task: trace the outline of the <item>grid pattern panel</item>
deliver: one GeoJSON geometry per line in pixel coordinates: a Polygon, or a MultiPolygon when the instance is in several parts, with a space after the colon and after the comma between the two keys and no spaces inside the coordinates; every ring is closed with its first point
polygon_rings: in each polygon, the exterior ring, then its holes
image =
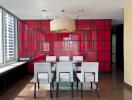
{"type": "Polygon", "coordinates": [[[22,21],[19,21],[19,35],[18,33],[19,39],[19,57],[22,58],[31,58],[31,60],[29,66],[29,71],[33,72],[33,62],[36,61],[44,61],[46,55],[54,55],[57,57],[57,61],[60,55],[61,56],[69,55],[71,60],[72,60],[72,56],[77,56],[79,55],[84,56],[84,61],[89,61],[87,62],[94,61],[99,61],[99,71],[102,72],[110,72],[111,70],[111,33],[110,35],[111,29],[111,20],[76,20],[76,31],[72,33],[51,33],[49,29],[49,22],[51,21],[47,20],[43,20],[39,21],[39,20],[34,21],[30,20],[26,20],[22,21]]]}

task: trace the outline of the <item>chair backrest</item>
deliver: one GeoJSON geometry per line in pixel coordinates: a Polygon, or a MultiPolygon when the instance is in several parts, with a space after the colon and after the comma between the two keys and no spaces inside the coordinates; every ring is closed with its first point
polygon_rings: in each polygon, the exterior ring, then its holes
{"type": "Polygon", "coordinates": [[[70,57],[68,56],[59,56],[59,61],[70,61],[70,57]]]}
{"type": "Polygon", "coordinates": [[[73,56],[73,61],[81,61],[82,63],[83,59],[83,56],[73,56]]]}
{"type": "Polygon", "coordinates": [[[46,56],[46,62],[56,62],[56,56],[46,56]]]}
{"type": "Polygon", "coordinates": [[[99,62],[82,62],[81,72],[82,74],[82,78],[83,76],[82,80],[84,81],[84,73],[87,72],[95,73],[95,82],[98,82],[98,74],[99,62]]]}
{"type": "Polygon", "coordinates": [[[70,82],[73,82],[73,66],[72,62],[57,62],[56,65],[56,82],[57,82],[61,81],[59,80],[60,76],[60,73],[69,73],[70,75],[69,79],[70,77],[70,82]]]}
{"type": "Polygon", "coordinates": [[[49,79],[49,82],[51,82],[51,64],[49,63],[45,63],[47,62],[43,63],[45,62],[38,62],[34,63],[34,78],[37,83],[37,74],[40,73],[48,73],[49,78],[48,76],[49,79]]]}

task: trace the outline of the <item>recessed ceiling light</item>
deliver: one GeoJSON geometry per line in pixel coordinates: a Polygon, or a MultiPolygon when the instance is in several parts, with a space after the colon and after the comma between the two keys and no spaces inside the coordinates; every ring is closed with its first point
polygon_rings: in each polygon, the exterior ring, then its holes
{"type": "Polygon", "coordinates": [[[64,8],[63,10],[62,8],[61,12],[65,12],[64,8]]]}
{"type": "Polygon", "coordinates": [[[46,12],[48,10],[43,10],[41,11],[46,12]]]}
{"type": "Polygon", "coordinates": [[[85,12],[84,11],[83,9],[81,9],[77,11],[81,12],[85,12]]]}

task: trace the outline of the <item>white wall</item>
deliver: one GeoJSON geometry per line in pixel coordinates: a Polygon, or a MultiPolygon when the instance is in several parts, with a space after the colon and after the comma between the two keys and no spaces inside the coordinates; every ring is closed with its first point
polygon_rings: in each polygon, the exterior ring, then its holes
{"type": "Polygon", "coordinates": [[[131,87],[132,85],[132,3],[128,5],[127,5],[124,10],[124,82],[130,85],[131,87]]]}

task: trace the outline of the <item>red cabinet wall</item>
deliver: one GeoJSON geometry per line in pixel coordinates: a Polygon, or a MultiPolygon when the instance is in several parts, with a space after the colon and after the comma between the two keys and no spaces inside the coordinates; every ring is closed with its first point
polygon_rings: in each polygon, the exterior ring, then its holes
{"type": "Polygon", "coordinates": [[[46,55],[53,55],[57,56],[57,60],[60,55],[69,55],[71,60],[72,60],[72,56],[77,55],[83,55],[84,57],[84,61],[98,61],[99,63],[99,71],[102,72],[110,72],[111,70],[111,20],[107,19],[103,20],[76,20],[76,31],[72,33],[51,33],[50,30],[50,20],[19,20],[18,23],[18,40],[19,58],[30,58],[29,64],[28,69],[29,67],[29,72],[33,72],[33,65],[34,61],[44,61],[46,55]]]}

